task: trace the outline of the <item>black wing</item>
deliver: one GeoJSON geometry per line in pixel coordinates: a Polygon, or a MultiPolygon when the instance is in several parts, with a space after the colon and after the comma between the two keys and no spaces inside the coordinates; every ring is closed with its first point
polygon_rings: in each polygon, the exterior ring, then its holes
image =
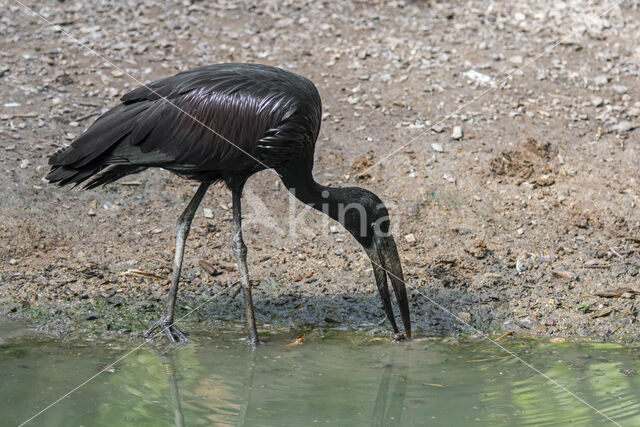
{"type": "Polygon", "coordinates": [[[161,167],[189,177],[200,179],[216,179],[224,172],[243,172],[250,173],[266,168],[283,169],[301,153],[310,153],[313,157],[313,148],[320,127],[321,103],[315,86],[305,78],[279,68],[249,64],[221,64],[188,71],[134,90],[122,97],[122,103],[103,115],[67,148],[54,154],[48,162],[53,166],[47,180],[61,184],[80,183],[99,173],[87,186],[91,187],[114,181],[125,175],[154,166],[161,167]]]}

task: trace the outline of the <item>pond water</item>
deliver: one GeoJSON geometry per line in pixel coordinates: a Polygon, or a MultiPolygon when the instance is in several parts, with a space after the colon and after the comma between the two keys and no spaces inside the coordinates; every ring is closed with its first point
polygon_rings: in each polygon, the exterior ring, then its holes
{"type": "MultiPolygon", "coordinates": [[[[36,426],[157,426],[230,425],[293,426],[312,425],[379,426],[408,425],[460,426],[477,425],[602,425],[615,424],[493,344],[480,340],[432,339],[396,344],[362,334],[316,330],[308,330],[303,343],[289,346],[294,333],[266,337],[266,343],[253,352],[233,334],[222,334],[212,338],[200,333],[192,337],[197,342],[175,349],[163,342],[140,348],[26,424],[36,426]]],[[[137,343],[72,342],[38,338],[31,335],[8,337],[10,327],[0,327],[0,412],[3,426],[19,425],[135,347],[137,343]]],[[[640,425],[640,365],[637,348],[610,344],[574,343],[504,339],[499,343],[621,425],[640,425]]]]}

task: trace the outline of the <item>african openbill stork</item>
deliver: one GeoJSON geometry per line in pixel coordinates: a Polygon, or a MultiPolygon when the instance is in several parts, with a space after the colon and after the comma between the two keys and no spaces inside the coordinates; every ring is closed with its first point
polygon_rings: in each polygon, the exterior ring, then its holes
{"type": "Polygon", "coordinates": [[[328,187],[315,182],[312,175],[315,145],[321,124],[321,100],[315,85],[307,78],[279,68],[264,65],[232,63],[206,66],[177,74],[131,91],[121,98],[122,102],[101,116],[69,146],[53,154],[48,163],[53,167],[45,179],[60,185],[85,183],[84,188],[89,189],[112,182],[151,167],[158,167],[202,183],[178,220],[176,246],[171,285],[164,315],[146,332],[146,336],[160,326],[173,342],[187,341],[186,337],[174,324],[174,310],[185,244],[193,217],[209,186],[216,181],[224,181],[233,194],[233,231],[232,244],[241,277],[249,342],[254,346],[258,341],[246,260],[247,249],[242,239],[241,222],[241,195],[244,184],[251,175],[265,169],[274,169],[295,197],[341,223],[363,247],[370,258],[385,312],[395,333],[399,334],[393,312],[386,278],[388,274],[396,296],[407,337],[411,336],[409,308],[400,260],[389,226],[387,209],[376,195],[366,189],[328,187]],[[356,203],[360,209],[343,209],[356,203]]]}

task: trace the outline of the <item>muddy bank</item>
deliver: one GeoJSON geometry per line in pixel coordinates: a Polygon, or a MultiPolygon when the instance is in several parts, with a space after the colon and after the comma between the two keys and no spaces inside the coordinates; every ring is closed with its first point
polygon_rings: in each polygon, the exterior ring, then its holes
{"type": "MultiPolygon", "coordinates": [[[[577,1],[564,4],[540,1],[522,5],[485,1],[468,3],[339,1],[326,4],[221,2],[217,5],[148,2],[118,7],[60,3],[43,6],[40,13],[122,68],[118,70],[16,5],[9,5],[11,19],[2,19],[0,27],[7,38],[0,60],[2,110],[0,117],[0,314],[34,319],[40,327],[63,331],[87,326],[106,333],[136,334],[160,313],[173,254],[175,220],[196,188],[190,183],[161,171],[146,171],[103,189],[81,192],[55,188],[43,182],[48,155],[67,144],[122,95],[137,85],[126,73],[146,82],[203,64],[232,61],[261,62],[284,67],[312,78],[322,95],[325,113],[316,151],[315,177],[324,184],[365,186],[378,194],[390,207],[411,296],[413,319],[425,336],[469,331],[460,319],[482,330],[544,336],[580,336],[603,340],[629,341],[637,339],[640,244],[638,127],[640,123],[639,62],[640,12],[636,3],[627,2],[606,12],[601,6],[577,1]],[[546,56],[536,56],[555,45],[546,56]]],[[[386,329],[367,258],[352,238],[319,215],[293,203],[272,172],[262,172],[246,186],[244,230],[259,322],[287,327],[308,324],[386,329]]],[[[241,298],[226,294],[207,303],[208,298],[237,280],[230,244],[230,195],[220,186],[208,192],[189,237],[179,303],[183,313],[203,303],[187,322],[241,325],[241,298]]]]}

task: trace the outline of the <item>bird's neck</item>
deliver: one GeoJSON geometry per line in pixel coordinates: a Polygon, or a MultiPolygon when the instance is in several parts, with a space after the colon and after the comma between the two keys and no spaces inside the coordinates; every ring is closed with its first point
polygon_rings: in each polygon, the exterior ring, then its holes
{"type": "Polygon", "coordinates": [[[291,193],[302,202],[326,214],[335,220],[342,223],[344,220],[344,215],[340,215],[340,207],[349,205],[355,201],[350,199],[350,188],[331,187],[316,183],[310,172],[303,175],[299,175],[288,177],[283,177],[283,182],[291,193]]]}

